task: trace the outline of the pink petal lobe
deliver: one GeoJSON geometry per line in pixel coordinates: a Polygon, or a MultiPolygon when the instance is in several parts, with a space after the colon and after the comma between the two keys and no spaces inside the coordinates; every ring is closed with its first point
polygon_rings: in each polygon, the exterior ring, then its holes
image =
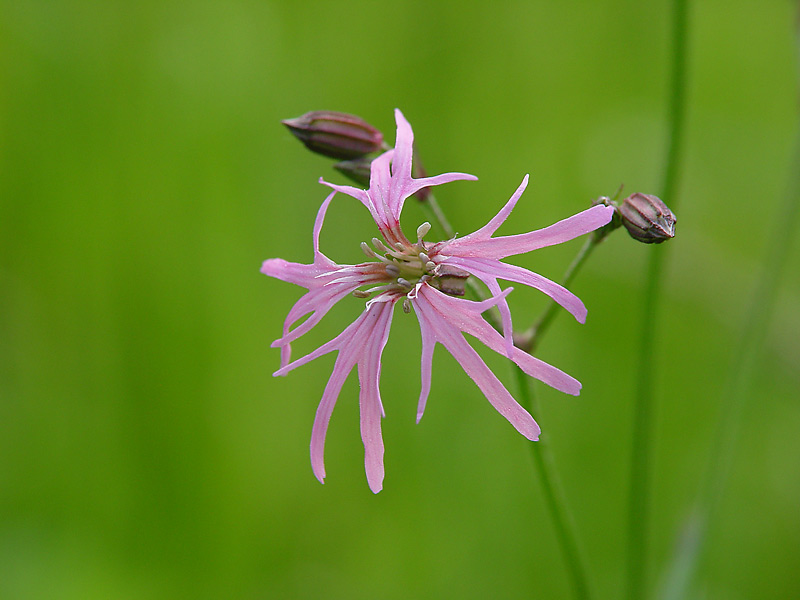
{"type": "Polygon", "coordinates": [[[321,206],[316,217],[313,232],[313,246],[315,257],[321,254],[319,247],[319,238],[327,210],[332,200],[336,193],[335,189],[333,192],[326,197],[321,206]]]}
{"type": "Polygon", "coordinates": [[[423,188],[463,180],[475,181],[479,179],[475,176],[470,174],[457,172],[451,172],[429,177],[415,179],[408,185],[407,192],[408,197],[423,188]]]}
{"type": "Polygon", "coordinates": [[[335,191],[341,192],[358,200],[370,211],[374,218],[376,217],[372,203],[366,191],[352,186],[334,184],[326,181],[321,177],[318,182],[331,188],[335,191]]]}
{"type": "Polygon", "coordinates": [[[421,388],[416,417],[416,422],[419,423],[424,413],[431,386],[432,362],[434,350],[437,341],[432,329],[425,319],[424,313],[420,311],[416,312],[420,325],[422,343],[421,354],[421,388]]]}
{"type": "Polygon", "coordinates": [[[308,288],[315,287],[315,280],[318,275],[325,271],[315,264],[303,264],[290,262],[280,258],[266,259],[262,264],[260,271],[264,274],[286,282],[308,288]]]}
{"type": "Polygon", "coordinates": [[[313,473],[320,482],[324,483],[325,474],[324,459],[324,443],[331,415],[341,389],[351,369],[342,361],[341,357],[337,357],[333,371],[327,383],[321,400],[316,412],[310,443],[310,454],[313,473]]]}
{"type": "Polygon", "coordinates": [[[613,207],[598,205],[542,229],[527,233],[508,236],[484,239],[467,236],[452,241],[443,248],[442,252],[450,256],[454,256],[501,259],[508,256],[520,254],[568,241],[592,231],[607,224],[613,216],[614,211],[613,207]]]}
{"type": "MultiPolygon", "coordinates": [[[[451,297],[431,288],[424,295],[431,306],[446,320],[455,320],[458,314],[458,329],[475,337],[485,345],[497,353],[504,354],[505,342],[504,338],[485,321],[475,309],[485,310],[487,302],[496,302],[507,295],[511,288],[505,289],[501,298],[494,298],[482,303],[472,303],[467,300],[451,297]]],[[[555,367],[528,354],[518,348],[514,347],[511,359],[529,375],[558,390],[575,396],[580,392],[581,385],[578,381],[555,367]]]]}
{"type": "MultiPolygon", "coordinates": [[[[462,332],[477,329],[473,322],[478,321],[485,323],[479,314],[497,303],[499,298],[493,298],[483,302],[474,302],[463,300],[445,305],[440,302],[442,298],[450,298],[433,288],[424,284],[420,289],[414,305],[424,340],[426,335],[445,346],[466,372],[475,382],[495,409],[502,415],[521,433],[529,439],[536,440],[541,430],[533,419],[513,398],[476,352],[463,337],[462,332]]],[[[510,290],[505,290],[500,298],[506,297],[510,290]]],[[[502,348],[502,337],[495,332],[502,348]]]]}
{"type": "Polygon", "coordinates": [[[381,420],[383,413],[379,387],[380,371],[380,358],[388,338],[393,308],[391,303],[380,303],[374,310],[376,314],[376,320],[361,359],[358,363],[358,368],[360,387],[360,418],[362,439],[365,450],[365,469],[369,486],[373,493],[381,492],[384,476],[384,466],[383,462],[384,448],[381,431],[381,420]]]}
{"type": "Polygon", "coordinates": [[[393,187],[390,171],[390,165],[396,154],[396,150],[389,150],[372,161],[370,169],[371,170],[370,183],[368,194],[372,203],[375,208],[375,214],[373,214],[378,225],[390,226],[399,217],[391,209],[389,202],[393,187]]]}
{"type": "Polygon", "coordinates": [[[413,148],[414,135],[411,126],[399,109],[395,109],[395,118],[397,127],[395,145],[395,154],[392,166],[392,176],[397,179],[410,180],[412,172],[413,148]]]}
{"type": "Polygon", "coordinates": [[[380,421],[383,411],[379,392],[380,362],[382,353],[388,338],[395,300],[372,304],[352,323],[336,337],[307,355],[279,369],[275,374],[282,375],[327,353],[337,351],[338,355],[318,409],[312,433],[310,450],[312,466],[315,476],[322,482],[325,476],[323,455],[325,436],[332,411],[342,387],[353,367],[358,366],[360,394],[361,429],[365,450],[365,467],[370,488],[376,493],[381,490],[383,478],[383,444],[381,434],[380,421]]]}
{"type": "Polygon", "coordinates": [[[467,342],[463,337],[446,336],[440,341],[460,364],[469,377],[473,379],[495,409],[503,416],[523,435],[530,440],[537,441],[541,430],[538,425],[528,412],[519,405],[471,346],[467,342]]]}
{"type": "MultiPolygon", "coordinates": [[[[581,323],[585,323],[587,313],[587,309],[581,300],[571,292],[562,286],[542,276],[521,267],[504,263],[494,259],[468,258],[454,257],[447,259],[446,263],[454,265],[467,271],[479,278],[487,284],[498,279],[520,283],[541,291],[549,296],[574,316],[581,323]]],[[[503,303],[499,305],[502,313],[503,303]]]]}
{"type": "Polygon", "coordinates": [[[462,241],[468,239],[489,239],[510,215],[518,201],[528,185],[529,175],[526,174],[520,184],[504,207],[483,227],[475,232],[464,237],[462,241]]]}

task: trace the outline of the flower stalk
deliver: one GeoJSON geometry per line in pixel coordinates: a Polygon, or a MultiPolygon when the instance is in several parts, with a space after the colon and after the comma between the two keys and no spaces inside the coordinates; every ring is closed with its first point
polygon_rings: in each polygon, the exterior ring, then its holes
{"type": "MultiPolygon", "coordinates": [[[[545,500],[565,562],[575,598],[579,600],[587,600],[593,597],[590,586],[586,561],[578,541],[577,529],[567,503],[565,492],[558,476],[553,454],[546,436],[542,435],[536,444],[528,444],[545,500]]],[[[520,402],[527,410],[539,414],[539,406],[529,377],[520,369],[515,366],[513,370],[515,375],[520,402]]]]}

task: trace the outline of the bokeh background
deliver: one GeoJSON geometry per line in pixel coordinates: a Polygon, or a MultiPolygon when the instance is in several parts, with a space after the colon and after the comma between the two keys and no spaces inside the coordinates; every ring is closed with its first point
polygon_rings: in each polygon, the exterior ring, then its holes
{"type": "MultiPolygon", "coordinates": [[[[398,311],[383,363],[387,476],[382,494],[370,494],[363,472],[355,377],[344,387],[327,436],[327,484],[313,479],[307,449],[316,406],[334,361],[330,355],[282,378],[272,378],[280,357],[270,346],[300,289],[259,274],[262,259],[310,260],[312,220],[326,192],[317,177],[343,182],[328,160],[308,153],[278,122],[310,110],[329,109],[358,113],[394,138],[392,109],[400,107],[415,128],[418,148],[431,172],[466,171],[481,179],[440,187],[438,197],[458,231],[466,233],[487,222],[528,172],[532,183],[502,233],[523,232],[549,224],[618,189],[658,193],[665,154],[670,15],[668,2],[496,2],[84,1],[25,0],[0,2],[0,598],[36,599],[568,597],[569,583],[526,444],[440,347],[437,351],[432,394],[423,422],[414,424],[419,381],[417,320],[398,311]]],[[[790,1],[704,0],[690,3],[689,76],[686,149],[677,199],[678,237],[668,246],[657,366],[650,588],[655,590],[701,478],[723,404],[723,385],[790,173],[797,118],[796,6],[790,1]]],[[[619,597],[624,584],[626,507],[635,369],[647,248],[619,232],[603,243],[572,287],[590,309],[586,326],[561,314],[538,353],[585,384],[577,399],[540,386],[540,423],[553,448],[600,598],[619,597]]],[[[800,260],[793,245],[736,446],[731,473],[694,591],[696,598],[790,598],[800,593],[800,260]]],[[[341,261],[359,260],[358,243],[375,235],[364,209],[342,196],[331,208],[322,241],[326,254],[341,261]]],[[[581,244],[576,242],[518,258],[517,263],[558,280],[581,244]]],[[[347,300],[296,347],[306,352],[339,332],[362,308],[347,300]]],[[[519,289],[510,298],[517,325],[532,321],[545,304],[536,292],[519,289]]],[[[513,384],[503,358],[485,355],[500,377],[513,384]]],[[[424,220],[419,207],[408,204],[407,228],[424,220]]]]}

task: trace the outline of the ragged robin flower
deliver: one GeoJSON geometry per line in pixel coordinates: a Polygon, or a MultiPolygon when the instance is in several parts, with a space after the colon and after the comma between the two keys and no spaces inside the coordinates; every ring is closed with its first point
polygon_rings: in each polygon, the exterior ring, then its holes
{"type": "Polygon", "coordinates": [[[317,410],[311,437],[311,462],[315,476],[324,483],[323,447],[328,424],[343,383],[353,368],[358,367],[361,434],[365,449],[366,476],[371,490],[376,493],[382,489],[384,474],[381,417],[385,415],[379,389],[382,353],[388,337],[395,304],[416,315],[422,336],[421,387],[416,420],[421,419],[430,390],[433,352],[437,343],[444,345],[495,408],[527,439],[537,441],[541,429],[528,412],[520,406],[463,336],[468,333],[493,350],[507,356],[527,374],[567,394],[578,395],[581,385],[577,380],[514,346],[511,316],[506,299],[512,288],[501,290],[498,279],[529,285],[554,299],[583,323],[587,312],[582,302],[565,288],[526,269],[502,262],[504,258],[564,242],[602,227],[613,217],[614,207],[598,205],[541,230],[509,236],[491,237],[511,212],[527,185],[527,175],[501,211],[486,226],[464,237],[435,242],[425,240],[431,225],[423,223],[409,240],[400,227],[400,215],[405,200],[420,189],[459,180],[476,180],[471,174],[451,173],[416,179],[411,178],[413,131],[400,111],[395,111],[397,129],[395,149],[385,152],[371,163],[369,190],[319,181],[334,190],[324,201],[316,217],[313,235],[314,261],[310,264],[293,263],[277,258],[264,261],[261,272],[304,287],[308,290],[287,313],[282,336],[271,345],[281,348],[281,367],[274,375],[282,375],[325,354],[336,351],[337,357],[317,410]],[[337,191],[357,199],[369,210],[382,236],[360,244],[368,260],[354,265],[339,265],[320,252],[319,237],[327,209],[337,191]],[[349,295],[366,301],[362,314],[340,334],[304,357],[291,361],[290,344],[315,326],[334,305],[349,295]],[[480,302],[463,299],[466,279],[472,275],[485,283],[493,297],[480,302]],[[502,317],[502,334],[496,331],[480,314],[496,305],[502,317]],[[306,315],[307,319],[293,328],[306,315]]]}

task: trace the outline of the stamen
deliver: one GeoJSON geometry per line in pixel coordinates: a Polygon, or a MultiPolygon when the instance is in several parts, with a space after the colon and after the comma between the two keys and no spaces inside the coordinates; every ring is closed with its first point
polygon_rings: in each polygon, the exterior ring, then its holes
{"type": "Polygon", "coordinates": [[[406,246],[401,242],[396,242],[395,245],[396,248],[402,252],[403,252],[406,250],[406,246]]]}
{"type": "Polygon", "coordinates": [[[402,305],[403,312],[407,314],[410,313],[411,309],[411,303],[408,297],[404,297],[402,305]]]}
{"type": "Polygon", "coordinates": [[[355,290],[351,293],[357,298],[365,299],[370,297],[371,293],[367,291],[361,290],[355,290]]]}
{"type": "Polygon", "coordinates": [[[432,261],[428,261],[425,265],[426,270],[432,272],[434,271],[437,265],[432,261]]]}
{"type": "Polygon", "coordinates": [[[387,275],[388,275],[393,278],[397,277],[400,273],[400,269],[394,264],[387,264],[385,268],[387,275]]]}
{"type": "Polygon", "coordinates": [[[417,230],[417,236],[420,241],[429,232],[431,228],[431,224],[429,222],[425,222],[419,226],[417,230]]]}
{"type": "Polygon", "coordinates": [[[426,263],[430,262],[430,258],[428,256],[425,252],[420,252],[419,255],[418,255],[422,263],[426,263]]]}
{"type": "Polygon", "coordinates": [[[388,252],[388,250],[381,240],[373,236],[372,241],[373,245],[378,251],[383,252],[388,252]]]}
{"type": "Polygon", "coordinates": [[[370,294],[370,295],[377,292],[383,292],[389,290],[393,288],[393,284],[385,284],[380,286],[376,286],[365,291],[370,294]]]}
{"type": "Polygon", "coordinates": [[[361,247],[363,253],[368,257],[372,258],[376,258],[377,257],[374,251],[369,246],[366,242],[361,242],[360,248],[361,247]]]}
{"type": "Polygon", "coordinates": [[[399,277],[397,279],[397,283],[403,287],[410,289],[413,287],[411,283],[407,280],[403,278],[399,277]]]}

